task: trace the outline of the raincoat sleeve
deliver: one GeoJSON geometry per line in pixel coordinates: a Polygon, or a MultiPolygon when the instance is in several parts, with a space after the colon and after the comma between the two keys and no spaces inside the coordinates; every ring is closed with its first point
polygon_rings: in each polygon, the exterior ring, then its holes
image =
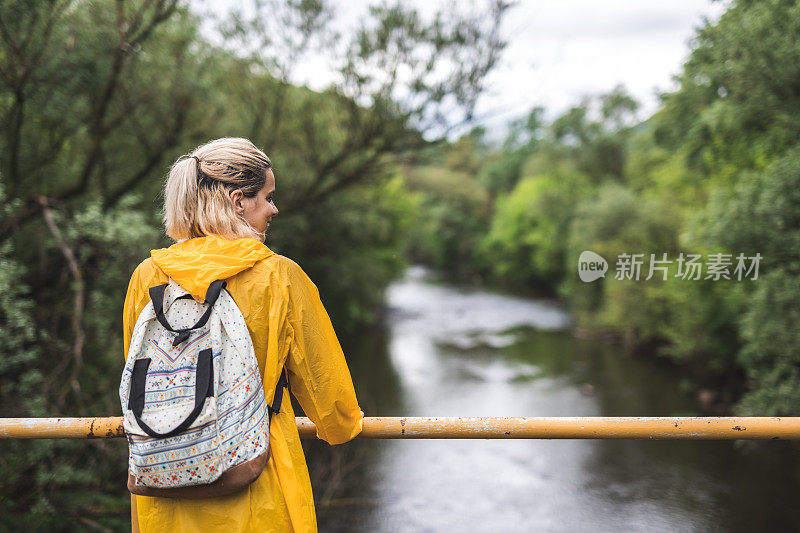
{"type": "Polygon", "coordinates": [[[292,262],[288,269],[289,299],[287,318],[287,337],[289,344],[286,366],[289,373],[291,390],[306,414],[315,425],[317,436],[330,444],[339,444],[352,439],[362,431],[363,415],[358,404],[348,366],[328,315],[321,301],[317,287],[297,264],[292,262]]]}

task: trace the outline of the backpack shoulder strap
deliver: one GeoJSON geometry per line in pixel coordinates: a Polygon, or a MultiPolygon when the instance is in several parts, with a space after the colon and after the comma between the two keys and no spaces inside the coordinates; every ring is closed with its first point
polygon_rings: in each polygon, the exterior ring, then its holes
{"type": "Polygon", "coordinates": [[[288,375],[285,366],[281,370],[281,375],[278,381],[273,399],[272,405],[268,407],[270,420],[273,414],[279,412],[282,402],[283,390],[285,386],[287,392],[291,393],[288,379],[288,375]]]}

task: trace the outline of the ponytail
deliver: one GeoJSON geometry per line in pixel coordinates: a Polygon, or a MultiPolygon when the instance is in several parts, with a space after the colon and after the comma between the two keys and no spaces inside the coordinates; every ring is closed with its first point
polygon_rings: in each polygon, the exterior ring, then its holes
{"type": "Polygon", "coordinates": [[[198,165],[195,159],[190,156],[179,158],[172,166],[167,179],[165,190],[165,205],[163,221],[167,230],[167,234],[176,240],[183,240],[189,238],[196,218],[198,205],[198,165]]]}
{"type": "Polygon", "coordinates": [[[268,157],[248,140],[241,138],[221,138],[201,146],[187,156],[182,156],[172,165],[166,183],[163,221],[167,235],[178,241],[212,234],[232,239],[247,237],[254,237],[263,240],[264,236],[255,230],[241,215],[237,214],[228,194],[230,190],[241,189],[245,197],[252,198],[262,189],[266,182],[267,170],[272,167],[268,157]]]}

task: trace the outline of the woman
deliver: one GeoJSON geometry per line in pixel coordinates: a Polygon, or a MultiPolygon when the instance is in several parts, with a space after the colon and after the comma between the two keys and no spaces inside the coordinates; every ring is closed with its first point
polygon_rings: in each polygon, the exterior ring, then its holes
{"type": "MultiPolygon", "coordinates": [[[[274,203],[275,179],[269,158],[245,138],[222,138],[204,145],[178,160],[170,170],[165,189],[164,223],[167,235],[177,242],[169,248],[156,250],[136,268],[129,285],[124,306],[124,347],[127,354],[136,319],[149,300],[148,289],[173,279],[198,300],[202,300],[210,283],[218,279],[227,279],[227,288],[242,312],[252,338],[267,400],[271,405],[275,387],[284,364],[288,372],[290,389],[309,418],[315,423],[318,437],[333,445],[349,441],[361,431],[363,414],[358,405],[346,361],[315,285],[295,262],[272,251],[262,243],[270,222],[279,212],[274,203]]],[[[132,496],[132,518],[134,531],[220,531],[231,533],[242,531],[317,531],[311,484],[290,401],[284,401],[270,423],[270,454],[266,468],[257,480],[237,494],[212,499],[188,500],[132,496]]]]}

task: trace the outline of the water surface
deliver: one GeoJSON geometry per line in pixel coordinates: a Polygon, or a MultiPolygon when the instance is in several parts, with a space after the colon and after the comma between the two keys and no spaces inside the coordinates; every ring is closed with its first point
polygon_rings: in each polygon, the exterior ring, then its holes
{"type": "MultiPolygon", "coordinates": [[[[309,456],[312,471],[325,467],[324,484],[315,485],[320,531],[556,531],[793,531],[800,522],[798,462],[789,442],[772,442],[759,446],[741,446],[725,441],[477,440],[356,440],[326,456],[324,467],[309,456]]],[[[679,392],[680,378],[671,366],[657,359],[628,357],[619,347],[572,337],[570,316],[555,302],[531,300],[432,281],[432,272],[415,266],[386,293],[389,308],[384,327],[344,342],[360,403],[368,416],[695,416],[697,406],[679,392]]]]}

